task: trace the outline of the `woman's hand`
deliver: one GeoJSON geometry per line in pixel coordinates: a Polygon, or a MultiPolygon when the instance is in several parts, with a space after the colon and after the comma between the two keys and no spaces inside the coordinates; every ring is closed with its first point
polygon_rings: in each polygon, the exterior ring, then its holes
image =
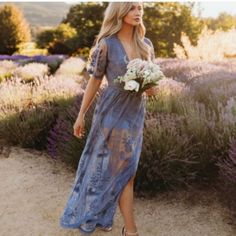
{"type": "Polygon", "coordinates": [[[77,118],[75,123],[74,124],[73,129],[74,127],[74,135],[79,138],[82,138],[84,136],[85,130],[84,132],[84,127],[85,123],[84,116],[83,114],[79,114],[77,118]]]}
{"type": "Polygon", "coordinates": [[[145,90],[145,91],[148,97],[149,96],[153,96],[157,95],[159,90],[158,86],[153,86],[155,87],[152,87],[148,89],[145,90]]]}

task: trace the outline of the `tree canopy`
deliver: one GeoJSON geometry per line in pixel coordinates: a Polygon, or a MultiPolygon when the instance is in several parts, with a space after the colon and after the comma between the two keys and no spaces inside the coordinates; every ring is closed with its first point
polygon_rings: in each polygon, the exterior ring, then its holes
{"type": "Polygon", "coordinates": [[[15,6],[11,4],[7,4],[0,7],[0,33],[1,31],[0,38],[0,53],[3,54],[12,54],[17,50],[20,43],[22,43],[30,41],[31,37],[30,30],[29,26],[24,17],[21,11],[15,6]]]}
{"type": "MultiPolygon", "coordinates": [[[[156,55],[162,57],[175,56],[173,51],[174,43],[181,44],[181,31],[185,32],[189,37],[193,44],[196,43],[198,35],[199,35],[203,27],[203,22],[192,15],[192,4],[168,3],[161,2],[157,3],[144,3],[144,15],[143,19],[146,30],[146,36],[152,40],[155,49],[156,55]]],[[[63,23],[68,23],[77,30],[79,40],[77,46],[82,47],[86,46],[88,47],[92,45],[95,37],[99,32],[102,22],[104,16],[104,12],[108,4],[109,3],[80,3],[82,4],[75,5],[71,7],[65,19],[63,19],[63,23]]]]}

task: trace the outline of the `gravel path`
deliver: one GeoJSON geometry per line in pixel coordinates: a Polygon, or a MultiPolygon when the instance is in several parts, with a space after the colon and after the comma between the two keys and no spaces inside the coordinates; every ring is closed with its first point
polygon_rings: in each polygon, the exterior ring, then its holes
{"type": "MultiPolygon", "coordinates": [[[[0,231],[0,236],[68,236],[81,235],[77,229],[64,229],[59,226],[59,218],[62,213],[64,207],[75,176],[75,172],[63,163],[59,161],[55,161],[51,159],[45,154],[37,151],[24,149],[16,147],[1,147],[0,156],[0,231]]],[[[141,236],[235,236],[236,233],[229,221],[226,209],[221,206],[217,201],[216,195],[213,191],[195,190],[195,192],[182,191],[176,192],[160,193],[156,199],[149,199],[135,198],[135,213],[137,225],[141,236]]],[[[121,216],[119,208],[117,208],[112,232],[104,232],[97,230],[94,236],[121,236],[120,232],[123,225],[123,220],[121,216]]]]}

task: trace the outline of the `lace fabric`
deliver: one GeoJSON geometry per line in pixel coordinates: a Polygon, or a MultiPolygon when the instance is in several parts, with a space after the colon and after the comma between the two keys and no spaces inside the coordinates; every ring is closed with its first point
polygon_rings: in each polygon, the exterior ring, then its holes
{"type": "Polygon", "coordinates": [[[105,227],[109,227],[113,225],[113,220],[121,193],[127,183],[136,173],[138,166],[142,146],[144,119],[146,111],[146,97],[132,93],[114,85],[113,80],[117,75],[123,75],[126,71],[126,63],[124,60],[124,54],[118,50],[117,42],[113,36],[105,39],[95,51],[93,55],[93,59],[89,67],[91,72],[97,79],[101,79],[105,74],[107,79],[108,85],[99,96],[95,108],[91,126],[89,133],[87,137],[85,146],[80,158],[72,190],[70,191],[67,203],[63,213],[60,219],[60,226],[67,228],[77,228],[83,233],[90,234],[95,231],[97,226],[105,227]]]}

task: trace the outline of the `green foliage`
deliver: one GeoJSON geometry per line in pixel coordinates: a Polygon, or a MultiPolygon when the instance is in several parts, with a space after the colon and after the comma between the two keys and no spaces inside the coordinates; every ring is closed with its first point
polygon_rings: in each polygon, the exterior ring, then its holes
{"type": "Polygon", "coordinates": [[[80,48],[88,46],[90,47],[93,43],[95,37],[98,33],[101,27],[102,21],[104,16],[104,12],[106,7],[109,3],[99,3],[87,2],[85,3],[81,3],[77,5],[75,5],[71,7],[69,12],[66,17],[62,22],[64,23],[68,23],[77,30],[77,33],[79,37],[77,48],[80,48]]]}
{"type": "Polygon", "coordinates": [[[39,47],[43,48],[47,48],[49,53],[54,54],[68,54],[72,53],[75,49],[75,47],[77,36],[76,30],[68,24],[60,24],[57,28],[53,29],[50,29],[43,31],[37,35],[37,39],[36,42],[38,46],[39,47]]]}
{"type": "MultiPolygon", "coordinates": [[[[180,40],[182,31],[188,35],[194,46],[204,24],[200,20],[192,15],[191,5],[176,3],[146,3],[144,6],[144,24],[147,30],[147,36],[152,40],[157,56],[161,57],[176,56],[173,51],[174,43],[177,43],[182,45],[180,40]]],[[[64,35],[62,35],[58,32],[54,33],[59,30],[53,29],[42,32],[38,37],[38,45],[41,47],[48,47],[50,53],[54,53],[61,49],[63,53],[69,52],[70,53],[75,53],[85,47],[91,47],[97,34],[98,34],[102,24],[104,13],[108,3],[83,3],[72,6],[69,11],[62,24],[67,24],[76,30],[77,34],[68,38],[64,35]],[[62,40],[65,36],[66,42],[62,40]]],[[[62,32],[66,32],[64,28],[62,32]]]]}
{"type": "Polygon", "coordinates": [[[12,5],[5,5],[0,8],[0,33],[1,31],[0,38],[0,53],[3,54],[13,54],[18,48],[18,44],[30,41],[31,36],[30,33],[29,25],[28,24],[24,18],[22,13],[16,6],[12,5]]]}
{"type": "Polygon", "coordinates": [[[52,42],[54,39],[55,34],[54,36],[55,29],[51,28],[53,29],[47,29],[41,32],[37,35],[36,42],[37,47],[44,48],[48,47],[51,41],[52,42]]]}
{"type": "Polygon", "coordinates": [[[23,110],[18,113],[14,113],[5,117],[0,119],[0,139],[4,139],[7,144],[15,145],[19,145],[24,148],[32,148],[40,150],[46,150],[47,141],[46,137],[49,135],[49,131],[53,126],[58,115],[64,111],[65,107],[69,106],[72,100],[66,100],[57,98],[54,102],[45,102],[41,104],[34,104],[34,106],[27,108],[23,110]]]}
{"type": "Polygon", "coordinates": [[[198,142],[193,142],[193,137],[190,136],[183,132],[184,128],[183,123],[184,117],[181,117],[174,114],[162,114],[154,113],[156,114],[147,113],[148,118],[145,122],[144,136],[142,153],[139,166],[137,179],[141,187],[139,190],[144,192],[148,191],[150,193],[157,193],[158,190],[162,190],[170,188],[177,188],[185,184],[186,185],[197,179],[198,172],[205,163],[200,161],[199,154],[197,150],[199,146],[198,142]]]}
{"type": "Polygon", "coordinates": [[[229,140],[236,137],[236,127],[234,124],[228,125],[225,120],[226,112],[223,107],[218,107],[218,113],[216,113],[204,105],[193,101],[190,96],[188,99],[177,102],[173,105],[173,100],[164,100],[159,97],[157,101],[147,105],[148,108],[145,121],[143,147],[140,160],[139,168],[137,174],[137,184],[136,189],[142,194],[148,193],[154,195],[160,190],[170,189],[175,190],[181,187],[188,187],[196,183],[207,184],[214,182],[218,173],[217,161],[227,156],[229,147],[229,140]],[[179,104],[179,111],[175,109],[177,104],[179,104]],[[157,108],[154,110],[155,103],[157,108]],[[168,106],[168,110],[164,109],[168,106]],[[162,106],[162,108],[157,107],[162,106]]]}
{"type": "Polygon", "coordinates": [[[161,2],[157,3],[147,4],[144,10],[144,23],[147,29],[146,35],[152,40],[156,53],[158,57],[173,57],[176,55],[173,51],[174,43],[181,44],[181,32],[185,32],[189,37],[193,45],[195,45],[197,41],[199,35],[203,27],[203,22],[196,17],[192,16],[192,11],[190,6],[179,3],[161,2]]]}
{"type": "Polygon", "coordinates": [[[48,53],[47,49],[41,49],[36,47],[36,43],[34,42],[26,42],[28,43],[23,43],[19,44],[18,49],[14,54],[18,54],[28,56],[43,55],[47,55],[48,53]]]}
{"type": "Polygon", "coordinates": [[[0,83],[5,80],[12,77],[13,75],[13,73],[11,72],[6,72],[5,74],[1,74],[0,77],[0,83]]]}
{"type": "Polygon", "coordinates": [[[4,134],[4,140],[8,143],[15,145],[19,145],[25,148],[31,148],[44,149],[46,144],[45,141],[45,137],[50,126],[53,121],[53,113],[51,109],[47,109],[46,111],[39,107],[35,107],[37,108],[30,110],[21,112],[8,117],[1,121],[2,125],[1,129],[1,133],[4,134]]]}
{"type": "MultiPolygon", "coordinates": [[[[67,13],[70,7],[70,4],[63,2],[54,1],[48,2],[33,1],[29,2],[19,1],[13,3],[22,10],[27,20],[33,28],[37,27],[48,26],[55,27],[59,24],[61,20],[67,13]]],[[[4,4],[4,0],[3,2],[0,2],[0,6],[4,4]]]]}
{"type": "MultiPolygon", "coordinates": [[[[75,98],[74,102],[63,112],[60,113],[57,120],[55,124],[51,130],[49,135],[47,139],[48,139],[47,151],[49,155],[53,158],[57,159],[59,158],[71,165],[76,169],[78,165],[79,158],[82,153],[87,140],[87,136],[91,127],[94,110],[96,101],[92,103],[86,114],[85,126],[84,127],[85,132],[85,136],[80,139],[74,136],[73,131],[73,126],[76,119],[78,115],[79,109],[80,109],[83,97],[84,94],[79,94],[75,98]]],[[[97,100],[97,96],[95,96],[95,100],[97,100]]]]}
{"type": "Polygon", "coordinates": [[[221,30],[226,31],[234,27],[235,29],[236,25],[236,16],[233,16],[225,12],[221,12],[217,18],[211,18],[211,17],[204,19],[204,21],[208,28],[209,29],[214,30],[212,31],[221,30]]]}
{"type": "Polygon", "coordinates": [[[87,60],[88,56],[89,56],[90,48],[91,47],[84,47],[82,48],[78,48],[77,51],[76,51],[71,55],[74,56],[79,56],[85,60],[87,60]]]}

